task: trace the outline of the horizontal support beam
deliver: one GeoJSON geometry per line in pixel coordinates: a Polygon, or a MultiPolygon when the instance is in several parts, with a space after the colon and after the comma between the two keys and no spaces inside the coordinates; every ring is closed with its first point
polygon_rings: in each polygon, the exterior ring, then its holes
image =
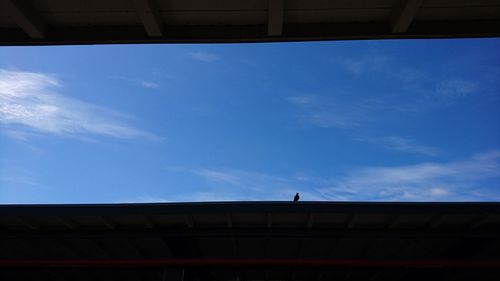
{"type": "Polygon", "coordinates": [[[166,238],[175,238],[179,237],[188,238],[264,238],[268,237],[273,238],[359,238],[437,238],[459,238],[463,237],[493,239],[500,240],[498,233],[500,229],[463,229],[459,231],[452,229],[429,228],[421,229],[375,229],[353,228],[349,229],[341,228],[336,229],[304,228],[254,228],[250,229],[240,228],[219,228],[215,229],[199,228],[173,229],[169,228],[163,229],[159,228],[154,229],[134,230],[86,230],[82,229],[78,230],[45,230],[41,229],[35,230],[4,230],[0,232],[0,240],[9,239],[25,239],[64,238],[166,238]]]}
{"type": "Polygon", "coordinates": [[[152,37],[159,37],[163,36],[163,24],[160,13],[154,0],[133,0],[134,5],[137,12],[148,35],[152,37]]]}
{"type": "Polygon", "coordinates": [[[439,259],[421,260],[395,260],[363,259],[359,260],[353,259],[164,259],[112,260],[108,259],[104,260],[66,260],[0,260],[0,267],[62,267],[66,268],[71,267],[176,267],[218,267],[222,268],[237,267],[286,267],[307,268],[311,267],[372,268],[454,268],[468,269],[489,268],[500,269],[500,260],[443,260],[439,259]]]}
{"type": "MultiPolygon", "coordinates": [[[[151,37],[145,34],[143,26],[85,27],[51,27],[50,36],[43,40],[29,40],[24,33],[14,28],[0,28],[0,45],[47,45],[104,44],[159,43],[230,43],[253,42],[280,42],[330,40],[394,39],[443,38],[465,38],[500,37],[500,20],[488,20],[478,21],[461,20],[457,21],[423,21],[414,22],[411,29],[404,33],[392,33],[388,23],[336,23],[314,24],[286,24],[286,33],[282,36],[267,36],[267,25],[215,26],[164,26],[165,37],[151,37]]],[[[315,202],[316,206],[312,207],[306,202],[302,202],[294,206],[297,212],[319,210],[385,210],[394,213],[401,211],[431,212],[431,210],[447,210],[451,212],[475,208],[476,204],[438,204],[422,207],[418,204],[371,204],[367,206],[361,203],[353,204],[339,202],[335,204],[331,202],[315,202]],[[302,205],[308,206],[303,209],[302,205]],[[338,205],[333,207],[328,205],[338,205]]],[[[291,210],[292,206],[286,207],[285,202],[270,202],[259,206],[230,204],[221,207],[218,203],[210,204],[206,206],[194,206],[194,209],[203,209],[210,213],[218,213],[222,208],[226,212],[231,209],[241,212],[248,212],[266,208],[270,205],[277,205],[277,210],[286,209],[291,210]]],[[[167,207],[175,212],[195,213],[192,206],[180,204],[174,207],[167,207]],[[184,208],[191,210],[185,212],[184,208]]],[[[126,205],[114,207],[107,205],[96,208],[111,209],[127,209],[126,205]]],[[[83,206],[62,208],[72,213],[83,206]]],[[[152,208],[148,207],[144,209],[165,209],[161,204],[155,204],[152,208]]],[[[47,209],[58,209],[47,205],[47,209]]],[[[138,213],[133,210],[126,213],[138,213]]],[[[487,208],[488,202],[482,205],[487,208]]]]}
{"type": "Polygon", "coordinates": [[[28,6],[27,1],[9,0],[5,0],[4,3],[6,6],[9,13],[9,16],[13,18],[16,23],[27,35],[33,39],[42,39],[46,37],[46,31],[47,27],[45,23],[41,20],[32,7],[28,6]]]}
{"type": "MultiPolygon", "coordinates": [[[[500,214],[500,202],[478,202],[456,203],[452,202],[436,203],[372,202],[350,202],[302,201],[298,203],[278,201],[252,202],[245,201],[241,202],[180,203],[147,203],[125,204],[92,204],[0,205],[0,216],[55,216],[59,217],[74,216],[155,215],[218,214],[260,213],[315,214],[327,213],[344,214],[413,214],[433,214],[437,213],[452,214],[500,214]]],[[[53,29],[50,40],[65,37],[72,40],[85,39],[91,39],[92,33],[102,39],[117,40],[128,35],[154,42],[161,42],[145,36],[141,27],[115,27],[111,28],[101,27],[77,27],[64,30],[53,29]]],[[[209,28],[201,27],[197,28],[199,34],[187,33],[191,29],[187,27],[169,27],[172,35],[169,40],[175,40],[181,36],[193,39],[197,36],[204,36],[207,40],[212,36],[213,40],[236,36],[237,31],[247,31],[250,38],[253,31],[257,32],[261,26],[245,26],[243,27],[213,27],[209,28]],[[208,33],[213,31],[225,31],[220,37],[208,33]]],[[[299,36],[300,27],[317,30],[308,34],[312,37],[326,35],[328,31],[336,31],[330,28],[336,27],[339,35],[349,33],[349,27],[354,28],[358,26],[359,31],[370,26],[376,28],[371,32],[386,30],[386,24],[378,25],[366,24],[341,24],[323,25],[296,25],[294,30],[295,36],[299,36]]],[[[500,35],[500,20],[492,21],[490,26],[500,35]]],[[[419,23],[418,27],[429,30],[432,26],[439,31],[440,24],[431,22],[428,27],[419,23]]],[[[469,22],[469,29],[460,29],[464,32],[469,32],[478,27],[469,22]]],[[[0,28],[0,35],[14,35],[15,29],[10,33],[0,28]]],[[[446,25],[451,29],[459,22],[452,22],[446,25]]],[[[10,39],[0,36],[0,42],[10,39]]],[[[493,32],[492,29],[484,29],[483,32],[493,32]]],[[[457,28],[466,27],[458,24],[457,28]]],[[[307,36],[306,32],[300,36],[307,36]]]]}
{"type": "Polygon", "coordinates": [[[396,5],[393,9],[391,16],[391,31],[394,33],[401,33],[406,32],[408,28],[412,22],[422,4],[423,0],[398,0],[396,5]]]}
{"type": "Polygon", "coordinates": [[[269,0],[268,15],[268,35],[271,36],[278,36],[282,35],[284,15],[284,1],[286,0],[269,0]]]}

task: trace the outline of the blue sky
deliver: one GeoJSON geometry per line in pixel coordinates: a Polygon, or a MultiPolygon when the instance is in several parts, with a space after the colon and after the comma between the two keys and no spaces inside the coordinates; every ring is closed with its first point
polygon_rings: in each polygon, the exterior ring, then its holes
{"type": "Polygon", "coordinates": [[[131,45],[20,47],[0,47],[0,203],[91,203],[250,200],[289,200],[299,191],[303,200],[368,201],[500,201],[500,39],[456,39],[452,40],[404,40],[289,43],[191,45],[131,45]]]}

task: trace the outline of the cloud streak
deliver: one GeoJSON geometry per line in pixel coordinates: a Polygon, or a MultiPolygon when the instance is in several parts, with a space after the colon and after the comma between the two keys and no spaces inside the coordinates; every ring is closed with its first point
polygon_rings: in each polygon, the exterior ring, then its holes
{"type": "Polygon", "coordinates": [[[155,83],[156,82],[142,80],[141,82],[140,80],[140,85],[143,87],[151,89],[158,89],[160,87],[159,84],[155,83]]]}
{"type": "Polygon", "coordinates": [[[287,97],[286,100],[298,109],[301,120],[314,126],[324,128],[332,128],[345,129],[359,126],[367,121],[366,116],[370,116],[368,113],[372,111],[375,105],[368,102],[359,103],[355,104],[337,101],[325,100],[312,95],[297,95],[287,97]]]}
{"type": "MultiPolygon", "coordinates": [[[[337,63],[350,74],[357,77],[367,74],[385,76],[380,81],[390,80],[399,86],[401,92],[408,92],[414,94],[411,98],[404,102],[400,100],[395,100],[400,110],[415,112],[444,106],[448,106],[455,101],[465,97],[475,92],[479,89],[477,83],[451,75],[447,77],[435,77],[429,76],[426,72],[411,66],[400,65],[391,57],[378,54],[373,54],[369,56],[359,57],[345,57],[337,59],[337,63]]],[[[381,97],[390,100],[388,97],[381,97]]]]}
{"type": "Polygon", "coordinates": [[[467,160],[445,163],[438,163],[430,162],[411,165],[391,167],[369,167],[353,171],[330,186],[320,188],[321,193],[334,200],[398,201],[459,201],[500,200],[500,192],[491,191],[492,184],[487,181],[500,178],[500,151],[491,151],[486,153],[476,155],[467,160]]]}
{"type": "Polygon", "coordinates": [[[24,72],[5,70],[0,70],[0,122],[3,126],[2,130],[10,136],[27,137],[34,133],[41,133],[62,136],[72,136],[95,135],[127,139],[136,138],[156,138],[153,134],[135,128],[125,123],[131,117],[104,107],[80,101],[76,99],[62,96],[55,91],[61,88],[59,80],[52,75],[42,73],[24,72]]]}
{"type": "Polygon", "coordinates": [[[339,58],[338,61],[341,66],[342,66],[352,74],[356,75],[360,75],[365,73],[368,71],[372,71],[380,68],[385,66],[388,60],[388,57],[380,55],[373,55],[360,58],[348,57],[339,58]]]}
{"type": "Polygon", "coordinates": [[[395,136],[388,136],[384,137],[379,137],[365,138],[360,140],[381,146],[385,148],[385,149],[399,151],[417,154],[428,156],[434,156],[438,154],[438,149],[430,146],[420,145],[415,141],[411,139],[395,136]]]}
{"type": "Polygon", "coordinates": [[[333,178],[316,177],[300,174],[285,176],[277,176],[272,174],[252,171],[229,169],[197,169],[193,170],[183,169],[169,170],[176,173],[186,173],[199,179],[202,187],[177,196],[173,201],[221,201],[244,200],[291,200],[295,192],[300,192],[302,200],[321,201],[327,200],[340,201],[500,201],[500,190],[494,190],[500,176],[500,151],[490,151],[485,153],[476,155],[464,160],[448,162],[426,162],[414,164],[388,167],[380,166],[365,167],[352,170],[346,174],[333,178]]]}
{"type": "Polygon", "coordinates": [[[478,86],[476,84],[469,81],[454,78],[452,79],[444,80],[437,85],[436,92],[446,97],[452,98],[455,97],[464,97],[478,90],[478,86]]]}
{"type": "Polygon", "coordinates": [[[201,52],[197,51],[199,52],[191,52],[187,54],[193,59],[206,63],[211,63],[217,61],[221,59],[220,56],[212,53],[205,52],[201,52]]]}

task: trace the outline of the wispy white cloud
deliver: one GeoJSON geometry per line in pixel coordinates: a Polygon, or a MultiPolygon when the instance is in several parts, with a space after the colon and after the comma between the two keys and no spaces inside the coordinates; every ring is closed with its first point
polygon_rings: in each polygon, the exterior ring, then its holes
{"type": "MultiPolygon", "coordinates": [[[[110,79],[124,81],[130,84],[132,84],[136,86],[139,86],[150,89],[156,89],[160,88],[160,84],[152,80],[145,79],[129,78],[131,77],[121,76],[112,75],[107,77],[110,79]]],[[[167,75],[155,74],[158,72],[153,72],[152,76],[157,76],[162,79],[170,79],[170,77],[165,76],[167,75]]]]}
{"type": "Polygon", "coordinates": [[[449,193],[447,189],[445,188],[435,187],[430,190],[430,194],[433,196],[444,196],[448,194],[449,193]]]}
{"type": "MultiPolygon", "coordinates": [[[[347,57],[339,58],[335,61],[349,73],[357,77],[363,75],[370,75],[385,76],[384,79],[378,79],[374,81],[390,81],[391,87],[386,91],[377,90],[377,94],[370,94],[370,90],[346,95],[342,92],[325,95],[297,94],[289,96],[285,99],[298,110],[298,115],[301,121],[320,128],[351,129],[367,129],[373,124],[379,123],[392,114],[408,113],[413,114],[437,109],[451,105],[458,100],[476,92],[479,88],[474,82],[452,76],[446,79],[432,77],[423,71],[411,66],[400,65],[396,59],[379,54],[360,57],[347,57]],[[359,94],[361,98],[353,99],[352,95],[359,94]]],[[[433,148],[420,145],[411,140],[390,136],[389,137],[366,140],[391,149],[429,155],[435,155],[437,151],[433,148]]],[[[373,83],[370,79],[367,83],[373,83]]]]}
{"type": "Polygon", "coordinates": [[[366,167],[355,169],[342,176],[327,178],[307,175],[302,173],[286,176],[278,176],[268,173],[229,169],[182,169],[168,170],[172,172],[193,175],[202,180],[201,188],[178,194],[174,201],[221,201],[244,200],[291,200],[295,192],[299,192],[303,200],[321,201],[325,200],[342,201],[500,201],[500,190],[496,190],[496,183],[500,177],[500,151],[492,151],[476,155],[464,160],[448,162],[427,162],[409,165],[386,167],[382,166],[366,167]]]}
{"type": "Polygon", "coordinates": [[[386,136],[384,137],[378,137],[362,138],[361,140],[375,144],[383,147],[386,149],[406,152],[424,155],[430,156],[434,156],[438,154],[438,149],[434,147],[422,145],[417,143],[416,141],[412,139],[395,136],[386,136]]]}
{"type": "Polygon", "coordinates": [[[140,80],[140,85],[146,88],[155,89],[157,89],[161,86],[155,82],[151,81],[140,80]]]}
{"type": "Polygon", "coordinates": [[[11,129],[1,129],[1,133],[4,135],[16,140],[21,141],[27,141],[31,138],[38,135],[36,133],[27,131],[11,129]]]}
{"type": "Polygon", "coordinates": [[[355,75],[360,75],[365,73],[371,71],[378,69],[385,66],[388,61],[388,57],[382,55],[373,54],[363,57],[342,57],[337,60],[341,66],[342,66],[351,73],[355,75]]]}
{"type": "MultiPolygon", "coordinates": [[[[278,175],[271,173],[235,169],[213,168],[191,169],[179,167],[165,167],[168,172],[187,176],[190,181],[196,181],[188,189],[168,195],[168,201],[254,201],[258,200],[291,201],[295,192],[299,192],[303,201],[323,201],[327,200],[340,201],[500,201],[500,191],[497,187],[500,176],[500,151],[490,151],[485,153],[475,155],[463,160],[447,162],[426,162],[409,165],[393,166],[379,166],[363,167],[351,170],[344,174],[333,177],[312,176],[304,173],[296,173],[288,175],[278,175]]],[[[154,202],[167,201],[164,197],[140,197],[133,202],[154,202]]]]}
{"type": "Polygon", "coordinates": [[[345,57],[337,59],[337,63],[349,73],[355,76],[368,75],[377,75],[386,76],[379,81],[391,81],[391,85],[395,85],[400,88],[400,92],[408,92],[413,94],[404,100],[398,99],[392,101],[390,100],[401,95],[392,96],[388,95],[379,97],[394,103],[393,106],[398,108],[403,111],[410,111],[414,112],[448,106],[458,99],[463,98],[477,91],[479,87],[475,82],[457,77],[452,74],[448,76],[444,72],[445,78],[431,76],[426,72],[413,66],[401,65],[396,59],[380,54],[358,57],[345,57]]]}
{"type": "Polygon", "coordinates": [[[202,52],[198,51],[199,52],[192,52],[188,53],[189,56],[194,59],[202,62],[209,63],[217,61],[221,59],[221,58],[219,55],[211,53],[206,52],[202,52]]]}
{"type": "Polygon", "coordinates": [[[500,151],[492,151],[482,154],[476,155],[467,160],[444,163],[434,163],[430,162],[412,165],[391,167],[369,167],[353,171],[329,186],[320,188],[321,192],[333,200],[404,201],[458,201],[475,200],[500,201],[500,192],[495,190],[496,186],[491,184],[484,184],[489,180],[498,179],[500,175],[500,151]]]}
{"type": "Polygon", "coordinates": [[[20,167],[11,161],[9,161],[0,157],[0,204],[9,204],[35,202],[40,199],[39,198],[44,196],[48,190],[48,187],[41,182],[38,173],[30,169],[25,169],[20,167]]]}
{"type": "Polygon", "coordinates": [[[24,72],[5,70],[0,70],[0,122],[3,126],[2,130],[5,134],[18,138],[26,138],[35,132],[63,136],[74,136],[97,135],[120,138],[156,138],[153,134],[134,128],[126,123],[131,117],[113,110],[60,95],[55,91],[61,89],[61,83],[55,76],[42,73],[24,72]]]}
{"type": "Polygon", "coordinates": [[[474,92],[478,89],[478,86],[473,82],[454,78],[442,81],[437,85],[436,92],[447,97],[463,97],[474,92]]]}
{"type": "Polygon", "coordinates": [[[371,104],[367,101],[359,103],[350,103],[338,101],[327,100],[311,95],[297,95],[295,96],[290,96],[286,98],[288,102],[298,108],[300,117],[303,121],[315,126],[325,128],[349,128],[356,127],[367,121],[366,117],[375,105],[371,104]]]}
{"type": "Polygon", "coordinates": [[[5,186],[16,185],[16,187],[20,185],[37,186],[41,186],[41,184],[37,182],[31,177],[27,175],[21,174],[14,174],[8,175],[4,174],[0,174],[0,183],[4,183],[1,185],[5,186]]]}

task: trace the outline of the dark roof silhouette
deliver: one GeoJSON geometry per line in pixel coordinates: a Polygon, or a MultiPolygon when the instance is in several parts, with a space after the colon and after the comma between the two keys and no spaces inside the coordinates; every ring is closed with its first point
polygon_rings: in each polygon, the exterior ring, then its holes
{"type": "Polygon", "coordinates": [[[4,0],[0,3],[0,45],[91,44],[122,43],[199,43],[289,41],[355,39],[468,37],[500,36],[500,0],[483,1],[471,0],[454,1],[442,0],[423,1],[419,0],[357,0],[343,1],[297,0],[210,1],[202,0],[133,0],[129,1],[101,0],[72,1],[62,0],[38,0],[28,1],[4,0]]]}
{"type": "Polygon", "coordinates": [[[500,271],[500,203],[414,203],[310,202],[304,201],[297,205],[292,202],[250,202],[74,205],[0,205],[0,280],[162,280],[163,276],[168,280],[192,280],[320,280],[417,280],[447,277],[453,280],[494,280],[500,271]]]}

